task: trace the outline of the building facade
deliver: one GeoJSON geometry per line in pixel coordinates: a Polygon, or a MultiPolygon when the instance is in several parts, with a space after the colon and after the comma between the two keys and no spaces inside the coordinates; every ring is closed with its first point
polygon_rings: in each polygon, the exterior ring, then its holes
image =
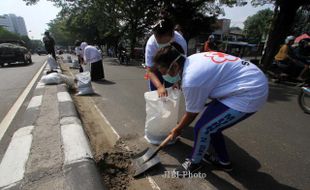
{"type": "Polygon", "coordinates": [[[11,32],[18,34],[22,36],[28,36],[28,35],[24,19],[22,18],[24,17],[17,16],[14,14],[3,14],[5,15],[0,15],[0,26],[6,29],[11,32]]]}

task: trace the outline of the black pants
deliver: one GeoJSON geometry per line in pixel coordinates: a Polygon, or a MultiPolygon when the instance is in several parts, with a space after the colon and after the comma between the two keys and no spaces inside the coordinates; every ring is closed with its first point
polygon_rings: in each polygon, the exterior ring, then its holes
{"type": "Polygon", "coordinates": [[[104,70],[102,62],[102,60],[100,60],[100,61],[92,63],[91,64],[91,80],[94,81],[99,80],[103,78],[104,78],[104,70]]]}
{"type": "Polygon", "coordinates": [[[54,50],[54,48],[50,48],[45,50],[49,53],[47,54],[51,54],[54,59],[56,60],[55,48],[54,50]]]}

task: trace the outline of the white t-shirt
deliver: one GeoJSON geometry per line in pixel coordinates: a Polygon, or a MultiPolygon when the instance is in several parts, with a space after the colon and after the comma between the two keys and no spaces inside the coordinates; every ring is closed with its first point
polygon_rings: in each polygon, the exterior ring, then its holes
{"type": "Polygon", "coordinates": [[[85,63],[89,64],[102,60],[102,56],[100,52],[97,48],[93,46],[87,45],[84,50],[84,54],[83,56],[85,63]]]}
{"type": "Polygon", "coordinates": [[[204,109],[204,106],[208,99],[216,99],[227,106],[238,111],[249,113],[255,112],[266,102],[268,94],[268,82],[263,72],[255,65],[247,61],[241,60],[240,58],[217,52],[205,52],[192,55],[187,58],[184,67],[182,77],[182,87],[185,99],[187,112],[198,113],[204,109]]]}
{"type": "MultiPolygon", "coordinates": [[[[149,67],[153,67],[154,63],[153,62],[153,57],[154,57],[156,53],[159,48],[158,44],[154,35],[154,33],[148,40],[146,45],[145,52],[145,58],[146,66],[149,67]]],[[[187,44],[185,40],[181,34],[175,31],[174,32],[174,36],[172,41],[176,42],[181,45],[185,53],[186,56],[187,54],[187,44]]]]}

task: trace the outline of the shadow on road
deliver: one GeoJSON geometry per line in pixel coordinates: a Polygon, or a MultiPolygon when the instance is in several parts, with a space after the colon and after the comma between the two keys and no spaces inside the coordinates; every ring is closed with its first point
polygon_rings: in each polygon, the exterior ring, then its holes
{"type": "Polygon", "coordinates": [[[106,85],[112,85],[117,84],[115,82],[103,79],[104,80],[93,81],[93,83],[101,84],[106,85]]]}
{"type": "MultiPolygon", "coordinates": [[[[217,175],[214,171],[219,170],[214,165],[205,164],[205,167],[200,171],[207,174],[206,180],[217,188],[222,190],[223,189],[238,189],[241,187],[237,187],[233,184],[240,183],[245,189],[258,190],[264,189],[283,190],[293,190],[297,189],[280,183],[271,176],[270,174],[259,171],[261,165],[259,161],[243,149],[232,140],[228,137],[224,137],[226,142],[234,168],[233,172],[227,172],[229,178],[217,175]]],[[[188,157],[191,152],[192,147],[180,141],[178,141],[175,145],[169,146],[164,149],[165,153],[166,153],[175,158],[181,163],[188,157]]],[[[187,127],[182,136],[184,138],[193,141],[193,127],[187,127]]]]}
{"type": "Polygon", "coordinates": [[[296,87],[292,87],[280,84],[275,84],[269,83],[269,96],[267,101],[269,102],[284,101],[290,101],[291,99],[296,97],[299,93],[299,89],[296,87]]]}

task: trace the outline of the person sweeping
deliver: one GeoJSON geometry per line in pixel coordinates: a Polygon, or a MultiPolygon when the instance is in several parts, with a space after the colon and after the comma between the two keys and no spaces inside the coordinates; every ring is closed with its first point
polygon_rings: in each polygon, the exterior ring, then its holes
{"type": "Polygon", "coordinates": [[[167,46],[159,50],[155,55],[153,60],[156,67],[163,76],[163,79],[170,83],[181,82],[181,87],[185,98],[186,112],[175,128],[170,131],[171,140],[180,135],[184,127],[189,125],[197,116],[201,111],[202,113],[194,128],[194,145],[191,153],[187,159],[178,167],[175,170],[179,176],[186,176],[196,172],[202,167],[202,160],[216,165],[227,171],[232,171],[232,166],[226,148],[222,131],[233,126],[257,112],[267,100],[268,92],[268,83],[264,74],[258,67],[251,63],[234,56],[218,52],[206,52],[194,54],[186,58],[182,47],[177,42],[172,42],[167,46]],[[211,144],[215,151],[214,155],[208,153],[208,149],[211,144]],[[205,105],[209,98],[211,101],[206,108],[205,105]]]}

